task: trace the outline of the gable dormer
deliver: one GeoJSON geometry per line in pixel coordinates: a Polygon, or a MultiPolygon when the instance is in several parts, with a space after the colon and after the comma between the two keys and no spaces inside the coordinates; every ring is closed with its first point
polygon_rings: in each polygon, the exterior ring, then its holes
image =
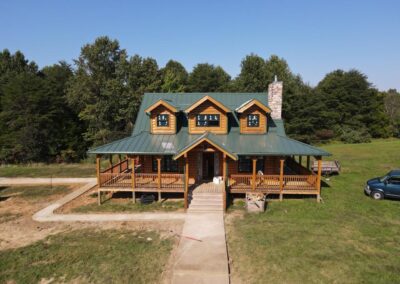
{"type": "Polygon", "coordinates": [[[246,102],[237,108],[236,111],[239,115],[240,127],[240,133],[247,134],[262,134],[266,133],[267,129],[267,114],[271,113],[271,109],[256,99],[253,99],[246,102]]]}
{"type": "Polygon", "coordinates": [[[144,111],[150,116],[150,129],[151,133],[156,134],[176,134],[176,117],[177,109],[171,104],[164,100],[161,99],[144,111]]]}
{"type": "Polygon", "coordinates": [[[215,99],[209,96],[206,96],[196,102],[184,111],[188,114],[188,128],[190,134],[201,134],[208,131],[209,132],[217,134],[226,134],[228,131],[228,117],[227,115],[231,110],[215,99]]]}

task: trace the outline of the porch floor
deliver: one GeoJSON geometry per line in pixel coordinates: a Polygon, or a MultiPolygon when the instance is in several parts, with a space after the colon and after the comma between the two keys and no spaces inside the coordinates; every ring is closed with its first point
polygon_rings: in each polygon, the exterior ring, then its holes
{"type": "Polygon", "coordinates": [[[194,184],[191,191],[194,192],[194,191],[197,193],[221,193],[224,191],[224,187],[223,183],[219,184],[216,184],[212,182],[204,182],[200,184],[194,184]]]}

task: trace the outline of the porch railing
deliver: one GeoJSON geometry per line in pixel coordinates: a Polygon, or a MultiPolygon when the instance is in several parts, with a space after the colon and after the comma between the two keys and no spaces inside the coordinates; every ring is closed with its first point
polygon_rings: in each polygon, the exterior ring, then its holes
{"type": "Polygon", "coordinates": [[[127,188],[132,186],[131,183],[131,174],[129,173],[114,173],[109,172],[105,173],[101,173],[100,176],[100,186],[103,187],[122,187],[127,188]]]}
{"type": "MultiPolygon", "coordinates": [[[[292,191],[299,190],[317,190],[317,175],[283,175],[283,191],[288,190],[292,191]]],[[[255,190],[280,190],[280,175],[256,175],[255,182],[255,190]]],[[[229,185],[232,190],[251,190],[253,187],[253,175],[233,174],[229,176],[229,185]]]]}
{"type": "MultiPolygon", "coordinates": [[[[157,173],[135,173],[134,178],[135,188],[143,188],[166,189],[184,189],[184,179],[183,174],[167,173],[162,173],[159,180],[157,173]]],[[[120,187],[127,188],[132,187],[132,173],[112,173],[108,172],[106,173],[102,172],[104,173],[100,173],[100,187],[120,187]]]]}
{"type": "Polygon", "coordinates": [[[287,175],[283,177],[284,183],[284,190],[288,190],[292,191],[299,190],[316,190],[317,180],[317,176],[315,175],[287,175]]]}

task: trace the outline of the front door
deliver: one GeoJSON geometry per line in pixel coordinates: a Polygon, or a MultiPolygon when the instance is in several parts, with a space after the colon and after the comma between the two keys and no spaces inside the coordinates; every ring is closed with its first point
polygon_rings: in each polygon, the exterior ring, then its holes
{"type": "Polygon", "coordinates": [[[214,153],[205,152],[207,153],[203,153],[203,178],[207,180],[209,180],[213,178],[214,176],[214,153]]]}

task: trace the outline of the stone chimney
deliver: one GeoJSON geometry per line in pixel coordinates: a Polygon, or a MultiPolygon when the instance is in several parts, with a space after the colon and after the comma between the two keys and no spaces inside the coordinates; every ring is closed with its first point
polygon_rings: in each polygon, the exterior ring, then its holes
{"type": "Polygon", "coordinates": [[[282,100],[283,86],[283,82],[277,80],[277,76],[275,74],[274,82],[270,83],[268,87],[268,104],[271,110],[272,110],[271,115],[272,119],[281,119],[282,117],[282,100]]]}

